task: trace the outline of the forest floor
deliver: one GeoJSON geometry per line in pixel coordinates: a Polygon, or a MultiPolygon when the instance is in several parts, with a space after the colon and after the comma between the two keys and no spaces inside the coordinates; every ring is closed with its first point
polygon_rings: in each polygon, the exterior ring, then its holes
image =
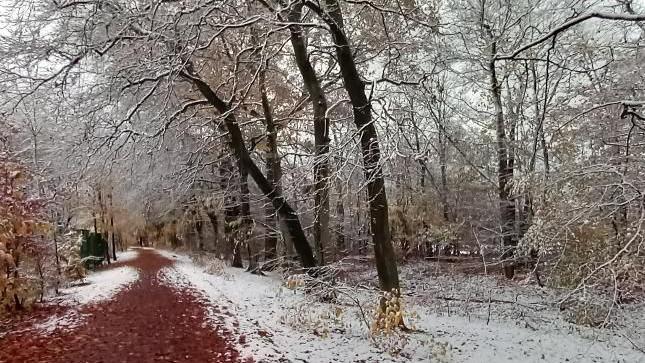
{"type": "Polygon", "coordinates": [[[87,276],[83,283],[63,290],[63,294],[11,323],[8,328],[0,328],[0,362],[308,362],[312,363],[345,362],[367,363],[382,362],[645,362],[645,330],[644,305],[640,303],[620,308],[621,325],[611,328],[589,328],[569,322],[555,304],[563,292],[518,281],[508,281],[496,275],[467,275],[445,270],[446,265],[427,262],[409,263],[401,266],[401,278],[405,293],[403,310],[412,333],[375,334],[368,329],[379,297],[374,269],[370,261],[349,258],[333,266],[341,272],[335,284],[318,291],[299,284],[306,276],[277,271],[260,276],[227,266],[223,261],[205,253],[189,255],[162,250],[139,249],[120,255],[119,262],[87,276]],[[334,299],[327,295],[332,290],[334,299]]]}
{"type": "Polygon", "coordinates": [[[336,283],[318,290],[299,283],[305,276],[275,270],[260,276],[227,266],[223,261],[203,253],[190,255],[159,251],[176,263],[161,270],[162,279],[179,288],[195,288],[212,307],[208,314],[214,326],[223,326],[240,338],[237,347],[242,356],[252,356],[256,362],[371,363],[376,362],[623,362],[645,362],[645,304],[639,303],[621,308],[618,317],[624,325],[608,328],[590,328],[569,322],[565,312],[558,310],[557,301],[565,292],[517,280],[509,281],[498,275],[471,275],[445,270],[446,265],[427,261],[412,262],[399,266],[404,295],[403,306],[406,322],[413,331],[409,333],[375,334],[369,329],[379,297],[378,280],[371,260],[350,257],[332,265],[339,272],[336,283]],[[328,298],[331,291],[333,299],[328,298]]]}
{"type": "Polygon", "coordinates": [[[0,338],[0,363],[21,362],[187,362],[240,362],[239,356],[231,334],[225,331],[211,329],[206,322],[206,308],[193,289],[170,286],[159,280],[158,271],[171,265],[170,260],[151,250],[140,250],[137,257],[129,256],[99,272],[90,275],[85,284],[64,291],[64,295],[45,304],[12,323],[11,330],[0,338]]]}

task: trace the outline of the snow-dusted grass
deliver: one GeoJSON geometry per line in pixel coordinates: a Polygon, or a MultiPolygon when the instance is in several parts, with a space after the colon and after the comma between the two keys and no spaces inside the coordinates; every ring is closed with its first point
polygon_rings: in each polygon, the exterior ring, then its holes
{"type": "MultiPolygon", "coordinates": [[[[83,305],[99,303],[112,299],[116,294],[138,280],[139,276],[137,269],[127,266],[123,266],[92,273],[80,280],[74,282],[72,286],[60,290],[60,295],[50,298],[48,302],[56,304],[68,306],[69,310],[62,314],[58,314],[48,317],[45,321],[39,322],[29,329],[37,331],[43,334],[50,334],[58,330],[69,330],[83,324],[84,315],[80,313],[80,309],[83,305]]],[[[126,253],[123,259],[131,259],[136,258],[136,253],[126,253]]]]}
{"type": "Polygon", "coordinates": [[[315,319],[316,314],[329,307],[324,304],[317,306],[306,306],[306,310],[302,304],[308,304],[302,294],[283,287],[282,279],[277,276],[267,276],[263,277],[247,273],[239,269],[227,269],[224,274],[214,275],[206,274],[202,268],[194,264],[185,256],[162,252],[164,256],[174,258],[176,262],[172,268],[162,270],[159,277],[168,283],[181,288],[191,287],[200,291],[210,304],[216,308],[211,310],[212,322],[215,326],[224,324],[224,328],[241,335],[243,343],[239,347],[243,355],[252,356],[257,361],[277,361],[281,358],[293,361],[324,362],[373,361],[384,361],[379,351],[367,343],[365,326],[356,319],[350,319],[355,328],[343,334],[330,332],[327,337],[321,337],[321,332],[317,332],[313,329],[305,331],[293,327],[287,323],[290,313],[298,314],[298,310],[307,316],[301,316],[302,320],[315,319]]]}
{"type": "MultiPolygon", "coordinates": [[[[379,292],[369,288],[346,289],[351,298],[340,297],[338,304],[323,303],[307,295],[299,289],[293,290],[286,288],[282,277],[276,274],[263,277],[249,274],[239,269],[226,268],[216,275],[208,274],[184,255],[161,252],[176,261],[174,266],[163,271],[160,277],[169,284],[198,289],[209,304],[213,324],[242,336],[240,349],[244,355],[251,355],[259,362],[280,360],[318,362],[447,362],[645,362],[645,354],[631,344],[643,337],[631,336],[629,340],[614,331],[603,329],[585,329],[565,321],[549,302],[559,295],[557,291],[530,286],[517,286],[492,276],[456,276],[440,278],[422,273],[417,265],[403,266],[401,276],[407,291],[405,308],[409,322],[417,331],[399,337],[383,338],[372,341],[353,299],[360,301],[370,318],[379,292]],[[518,303],[488,302],[488,298],[518,303]],[[394,356],[383,350],[397,350],[394,356]]],[[[363,282],[373,282],[373,273],[366,268],[363,282]]]]}
{"type": "Polygon", "coordinates": [[[74,306],[100,302],[111,299],[115,295],[124,288],[138,280],[139,274],[137,269],[129,266],[122,266],[92,273],[81,280],[74,282],[78,285],[76,285],[60,290],[60,295],[52,299],[63,304],[74,305],[74,306]]]}

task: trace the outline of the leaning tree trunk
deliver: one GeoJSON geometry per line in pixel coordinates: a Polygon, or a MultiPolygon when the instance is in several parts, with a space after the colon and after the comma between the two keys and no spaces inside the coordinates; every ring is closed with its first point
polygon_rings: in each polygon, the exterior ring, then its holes
{"type": "Polygon", "coordinates": [[[313,229],[317,262],[321,265],[325,263],[324,254],[325,247],[329,245],[330,238],[329,221],[329,176],[330,172],[328,155],[329,151],[329,125],[327,115],[327,101],[319,79],[309,59],[304,28],[300,24],[302,16],[303,3],[296,3],[289,13],[290,31],[290,38],[294,53],[296,62],[313,107],[314,119],[314,141],[315,149],[314,172],[314,222],[313,229]]]}
{"type": "Polygon", "coordinates": [[[235,116],[229,104],[220,99],[212,88],[192,70],[192,67],[188,64],[186,72],[182,72],[182,76],[190,80],[199,90],[202,94],[217,111],[224,116],[224,122],[231,139],[231,146],[233,147],[235,154],[242,166],[254,180],[261,191],[272,203],[279,216],[284,222],[287,231],[301,260],[303,267],[309,269],[316,266],[316,262],[297,214],[281,193],[275,189],[267,179],[255,162],[251,158],[235,116]]]}
{"type": "Polygon", "coordinates": [[[337,59],[348,95],[353,108],[354,122],[360,134],[360,141],[367,184],[372,239],[374,246],[376,264],[380,287],[384,291],[399,290],[399,280],[395,253],[392,245],[389,226],[387,197],[385,188],[377,133],[371,116],[371,104],[365,93],[363,81],[358,72],[352,48],[343,29],[343,20],[341,10],[337,0],[326,0],[327,10],[322,9],[312,2],[306,2],[307,6],[320,16],[328,24],[334,42],[337,59]]]}

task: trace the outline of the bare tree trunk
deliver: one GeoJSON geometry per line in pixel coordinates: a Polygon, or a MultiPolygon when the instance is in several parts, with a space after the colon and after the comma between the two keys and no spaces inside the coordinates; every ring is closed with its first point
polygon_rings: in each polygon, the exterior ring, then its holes
{"type": "MultiPolygon", "coordinates": [[[[102,230],[105,229],[106,222],[105,224],[105,213],[103,204],[102,199],[102,194],[101,190],[97,188],[98,192],[98,199],[100,214],[101,223],[102,231],[100,234],[101,238],[105,241],[105,257],[107,261],[108,265],[112,263],[111,262],[108,240],[107,241],[107,236],[104,237],[105,231],[102,230]]],[[[96,228],[96,218],[94,222],[95,224],[95,230],[96,228]]]]}
{"type": "Polygon", "coordinates": [[[252,252],[251,237],[251,224],[252,222],[250,212],[248,177],[248,173],[241,163],[238,163],[238,167],[240,176],[240,198],[241,222],[238,228],[238,244],[241,246],[246,245],[247,253],[248,251],[249,265],[247,271],[254,273],[258,271],[258,256],[252,252]]]}
{"type": "Polygon", "coordinates": [[[111,192],[108,196],[109,201],[110,205],[110,230],[111,234],[112,250],[112,256],[114,261],[116,261],[117,260],[116,253],[115,234],[114,227],[114,219],[113,204],[113,200],[111,192]]]}
{"type": "Polygon", "coordinates": [[[441,189],[440,195],[442,206],[442,211],[443,217],[446,222],[450,221],[448,198],[448,194],[447,167],[447,146],[445,138],[445,131],[443,125],[439,129],[438,137],[439,139],[439,157],[440,167],[441,189]]]}
{"type": "MultiPolygon", "coordinates": [[[[510,186],[513,176],[513,168],[506,135],[506,128],[502,105],[501,92],[501,86],[497,78],[494,58],[496,54],[496,42],[493,40],[491,44],[491,59],[489,63],[490,89],[495,111],[498,164],[498,187],[499,205],[501,229],[504,251],[501,257],[505,260],[508,260],[513,258],[517,244],[515,229],[515,202],[510,197],[510,186]]],[[[507,278],[513,278],[515,270],[515,264],[511,261],[504,262],[504,273],[507,278]]]]}
{"type": "Polygon", "coordinates": [[[170,224],[170,243],[172,248],[174,249],[178,247],[179,241],[177,237],[177,222],[176,220],[172,220],[170,224]]]}
{"type": "Polygon", "coordinates": [[[370,215],[370,226],[374,247],[376,264],[380,287],[384,291],[399,290],[399,280],[395,253],[392,245],[389,225],[387,197],[384,182],[382,166],[380,160],[380,150],[377,133],[371,117],[371,104],[365,93],[364,84],[358,72],[351,45],[343,29],[343,20],[341,10],[337,0],[326,0],[327,11],[322,9],[313,3],[307,2],[307,6],[320,16],[328,25],[334,42],[337,59],[344,82],[344,86],[352,104],[355,124],[360,133],[360,139],[367,186],[370,215]]]}
{"type": "Polygon", "coordinates": [[[217,250],[219,245],[219,229],[218,216],[216,211],[211,209],[207,209],[206,211],[207,217],[208,217],[214,231],[213,244],[212,246],[213,250],[217,250]]]}
{"type": "MultiPolygon", "coordinates": [[[[274,123],[272,110],[268,98],[266,90],[266,69],[263,67],[259,75],[259,79],[262,107],[265,119],[268,147],[268,151],[266,155],[266,167],[267,179],[280,194],[282,194],[281,185],[282,173],[277,145],[277,130],[274,123]]],[[[266,222],[269,229],[265,237],[265,246],[264,255],[265,261],[272,261],[276,259],[277,255],[277,243],[278,239],[277,232],[279,226],[276,216],[275,210],[270,204],[265,207],[266,218],[266,222]]]]}
{"type": "Polygon", "coordinates": [[[53,230],[53,235],[54,251],[56,271],[55,294],[59,294],[59,287],[62,277],[62,273],[60,263],[60,259],[58,243],[58,222],[55,223],[53,230]]]}
{"type": "Polygon", "coordinates": [[[204,250],[203,233],[203,222],[201,219],[201,214],[199,209],[198,209],[194,212],[195,218],[195,227],[197,238],[198,246],[198,250],[202,251],[204,250]]]}
{"type": "Polygon", "coordinates": [[[224,199],[223,213],[224,215],[223,225],[224,241],[222,249],[227,259],[231,259],[233,267],[241,267],[241,261],[236,253],[235,242],[235,237],[233,234],[233,225],[239,214],[239,207],[235,193],[231,193],[229,189],[229,180],[233,172],[230,158],[224,153],[220,154],[219,175],[220,189],[225,192],[224,199]]]}
{"type": "Polygon", "coordinates": [[[329,245],[330,238],[329,223],[329,176],[330,172],[328,155],[329,151],[329,126],[327,116],[327,101],[320,82],[308,57],[305,33],[303,27],[299,25],[301,21],[303,3],[295,3],[289,14],[290,30],[290,37],[297,65],[312,103],[314,116],[314,135],[315,149],[314,172],[314,222],[313,229],[317,262],[321,265],[325,264],[324,252],[325,246],[329,245]]]}
{"type": "Polygon", "coordinates": [[[346,253],[345,230],[344,231],[345,219],[345,213],[343,199],[343,189],[342,184],[340,179],[337,179],[336,184],[337,199],[336,204],[336,217],[337,221],[336,234],[336,245],[337,255],[342,255],[346,253]]]}

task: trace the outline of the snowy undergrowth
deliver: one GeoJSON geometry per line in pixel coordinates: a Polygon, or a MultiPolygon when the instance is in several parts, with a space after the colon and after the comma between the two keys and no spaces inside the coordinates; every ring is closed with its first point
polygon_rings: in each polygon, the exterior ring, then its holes
{"type": "MultiPolygon", "coordinates": [[[[645,362],[645,355],[623,337],[611,333],[589,336],[558,318],[548,310],[544,310],[532,320],[522,318],[523,311],[516,305],[504,303],[479,304],[469,303],[473,307],[464,307],[453,301],[451,307],[438,297],[467,298],[469,293],[476,301],[475,292],[495,290],[495,278],[481,277],[457,288],[465,288],[472,284],[470,291],[455,292],[445,286],[439,290],[433,288],[434,280],[425,279],[416,273],[412,276],[403,268],[403,284],[411,287],[411,294],[407,296],[406,313],[419,316],[409,320],[416,330],[402,337],[372,340],[354,300],[359,301],[370,318],[379,293],[369,288],[353,289],[351,299],[339,298],[338,304],[323,303],[310,297],[300,289],[289,289],[280,275],[273,274],[263,277],[250,274],[239,269],[226,268],[216,274],[208,274],[184,255],[160,252],[175,261],[174,266],[163,271],[162,278],[170,284],[198,289],[209,304],[213,324],[240,335],[240,349],[243,355],[253,356],[257,362],[292,361],[323,362],[487,362],[645,362]],[[533,323],[542,319],[544,324],[533,323]],[[412,277],[417,285],[413,288],[412,277]],[[386,350],[396,351],[390,355],[386,350]]],[[[514,296],[511,288],[502,288],[500,284],[497,289],[505,294],[496,298],[516,298],[532,310],[550,296],[550,292],[545,292],[533,299],[529,296],[532,292],[518,289],[514,296]],[[528,296],[519,297],[524,291],[528,296]]]]}
{"type": "MultiPolygon", "coordinates": [[[[69,287],[60,290],[60,295],[51,298],[48,302],[60,305],[68,306],[70,309],[63,313],[50,316],[45,321],[35,324],[32,329],[45,334],[50,334],[58,330],[68,330],[83,324],[83,315],[79,310],[83,305],[100,303],[111,299],[118,293],[139,279],[139,274],[137,269],[127,266],[123,266],[92,273],[80,280],[76,281],[69,287]]],[[[136,253],[130,253],[122,255],[124,259],[131,259],[136,258],[136,253]]]]}
{"type": "MultiPolygon", "coordinates": [[[[286,288],[280,276],[272,275],[262,277],[250,274],[240,269],[226,268],[225,273],[214,275],[206,273],[203,267],[197,266],[186,256],[160,251],[165,256],[175,260],[174,267],[161,270],[160,279],[180,288],[192,287],[200,291],[203,296],[215,308],[211,311],[213,324],[237,333],[240,338],[239,348],[243,356],[252,356],[257,362],[272,362],[281,360],[314,362],[383,361],[409,361],[401,357],[397,359],[383,354],[380,350],[369,344],[367,329],[362,321],[351,312],[345,311],[343,330],[323,327],[325,325],[332,328],[335,324],[327,319],[335,314],[332,304],[315,303],[308,301],[302,292],[286,288]]],[[[427,357],[417,361],[427,361],[427,357]]]]}

